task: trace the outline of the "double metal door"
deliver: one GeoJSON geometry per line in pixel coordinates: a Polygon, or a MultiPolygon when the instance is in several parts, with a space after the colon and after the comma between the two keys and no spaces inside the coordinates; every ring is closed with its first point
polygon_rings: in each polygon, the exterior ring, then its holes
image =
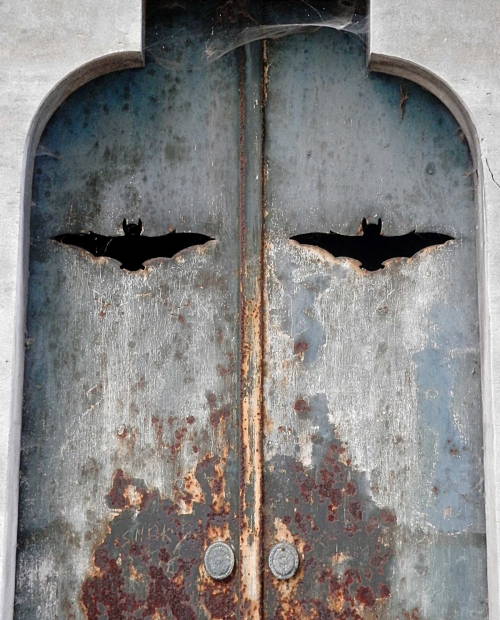
{"type": "MultiPolygon", "coordinates": [[[[467,619],[487,617],[474,191],[469,150],[452,115],[426,91],[399,79],[367,74],[363,40],[329,28],[246,44],[213,60],[206,53],[214,29],[236,28],[220,2],[151,4],[144,69],[121,71],[94,81],[71,96],[54,115],[41,140],[34,173],[19,524],[16,611],[17,618],[212,618],[467,619]],[[363,217],[369,227],[380,219],[385,236],[434,231],[453,238],[405,258],[392,258],[373,271],[362,267],[359,261],[290,238],[310,232],[360,236],[363,217]],[[205,234],[210,241],[190,245],[170,258],[154,257],[137,270],[120,269],[120,262],[53,240],[57,235],[90,232],[117,238],[141,218],[142,236],[157,237],[172,231],[205,234]]],[[[293,21],[293,3],[266,3],[257,20],[293,21]]]]}

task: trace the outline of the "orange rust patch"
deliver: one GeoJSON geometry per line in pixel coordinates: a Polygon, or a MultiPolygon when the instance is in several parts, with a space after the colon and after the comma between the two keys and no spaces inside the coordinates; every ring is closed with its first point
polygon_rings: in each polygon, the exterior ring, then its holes
{"type": "Polygon", "coordinates": [[[128,485],[124,491],[124,496],[127,502],[128,506],[133,507],[140,508],[144,499],[144,495],[133,485],[128,485]]]}
{"type": "Polygon", "coordinates": [[[385,615],[390,594],[390,564],[394,555],[395,515],[391,510],[378,508],[371,499],[363,473],[354,470],[345,445],[336,439],[328,445],[320,445],[315,467],[306,467],[300,461],[287,456],[275,456],[266,470],[269,486],[282,499],[274,503],[271,495],[269,510],[274,513],[274,535],[268,536],[267,545],[282,539],[296,546],[300,557],[299,569],[293,578],[284,582],[274,579],[266,567],[266,571],[273,594],[266,593],[266,608],[271,617],[283,620],[299,618],[336,618],[340,620],[375,620],[385,615]]]}
{"type": "Polygon", "coordinates": [[[213,392],[208,392],[206,396],[209,407],[209,416],[210,424],[214,427],[218,427],[222,422],[224,427],[226,421],[230,416],[231,412],[231,408],[228,403],[219,407],[217,403],[217,397],[213,392]]]}
{"type": "Polygon", "coordinates": [[[200,575],[198,585],[198,589],[203,607],[208,617],[212,620],[236,620],[236,613],[238,601],[237,593],[229,587],[226,580],[218,581],[211,579],[207,574],[203,567],[200,571],[200,575]]]}
{"type": "Polygon", "coordinates": [[[302,415],[307,415],[311,410],[311,408],[309,404],[305,399],[301,398],[300,398],[295,401],[294,405],[294,409],[297,414],[302,415]]]}
{"type": "Polygon", "coordinates": [[[226,461],[210,455],[199,463],[195,471],[184,477],[185,492],[200,501],[191,501],[189,513],[184,514],[180,503],[167,498],[162,498],[156,489],[148,489],[142,480],[131,478],[120,469],[114,473],[111,490],[105,498],[114,515],[105,525],[105,533],[93,553],[91,565],[82,586],[80,603],[86,618],[96,620],[104,616],[111,618],[154,617],[181,620],[194,620],[199,617],[199,608],[212,609],[212,617],[218,617],[217,610],[235,608],[236,596],[236,580],[228,579],[222,584],[208,584],[203,592],[199,592],[199,573],[204,551],[209,542],[220,538],[234,540],[236,533],[230,529],[235,524],[226,517],[231,505],[225,497],[225,489],[219,478],[224,476],[226,461]],[[221,512],[214,510],[214,506],[221,508],[221,512]]]}
{"type": "Polygon", "coordinates": [[[221,525],[210,525],[207,530],[207,546],[211,543],[219,540],[228,541],[231,539],[229,524],[227,522],[221,525]]]}
{"type": "Polygon", "coordinates": [[[174,488],[174,497],[175,501],[179,507],[179,514],[192,514],[193,510],[193,503],[201,503],[205,501],[205,496],[201,487],[196,477],[195,472],[188,472],[184,478],[183,489],[174,488]]]}
{"type": "Polygon", "coordinates": [[[134,567],[136,566],[131,566],[130,571],[130,578],[135,581],[142,581],[144,580],[144,576],[134,567]]]}
{"type": "MultiPolygon", "coordinates": [[[[301,560],[296,574],[290,579],[284,580],[280,580],[272,576],[268,567],[265,568],[271,578],[279,600],[279,608],[284,617],[311,617],[306,614],[300,603],[297,608],[297,602],[296,592],[302,578],[303,568],[303,563],[301,560]]],[[[293,536],[288,526],[282,519],[274,518],[275,538],[276,541],[285,541],[295,546],[302,559],[304,551],[306,547],[306,543],[301,537],[293,536]]]]}
{"type": "Polygon", "coordinates": [[[305,341],[300,340],[294,343],[294,354],[297,355],[303,355],[309,348],[309,344],[305,341]]]}

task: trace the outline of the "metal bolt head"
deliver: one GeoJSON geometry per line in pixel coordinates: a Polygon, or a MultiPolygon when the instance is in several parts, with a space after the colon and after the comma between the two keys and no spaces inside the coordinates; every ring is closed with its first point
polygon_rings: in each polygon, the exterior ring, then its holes
{"type": "Polygon", "coordinates": [[[283,541],[273,546],[269,556],[269,566],[272,573],[277,579],[286,580],[294,576],[299,566],[299,556],[295,546],[287,542],[283,541]]]}
{"type": "Polygon", "coordinates": [[[235,562],[234,552],[230,545],[222,541],[218,541],[213,543],[206,549],[205,553],[204,562],[206,570],[209,576],[216,580],[222,580],[227,578],[233,571],[235,562]]]}

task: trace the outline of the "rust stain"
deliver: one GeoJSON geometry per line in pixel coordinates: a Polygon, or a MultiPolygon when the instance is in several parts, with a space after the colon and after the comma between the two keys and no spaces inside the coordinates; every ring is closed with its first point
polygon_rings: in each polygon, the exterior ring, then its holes
{"type": "Polygon", "coordinates": [[[303,355],[309,348],[309,344],[305,341],[301,340],[294,342],[294,354],[297,355],[303,355]]]}
{"type": "MultiPolygon", "coordinates": [[[[199,570],[199,583],[198,588],[201,595],[202,605],[208,617],[212,620],[234,620],[238,617],[237,614],[238,595],[236,590],[228,589],[227,584],[228,579],[221,581],[215,581],[209,577],[203,564],[199,570]]],[[[225,523],[223,526],[212,525],[207,532],[207,545],[217,540],[230,541],[230,533],[229,524],[225,523]]]]}
{"type": "MultiPolygon", "coordinates": [[[[221,524],[211,524],[207,529],[207,545],[218,540],[231,541],[231,534],[228,522],[221,524]]],[[[204,566],[202,571],[205,571],[204,566]]]]}
{"type": "Polygon", "coordinates": [[[106,497],[107,504],[111,509],[121,510],[125,508],[129,508],[133,506],[142,507],[149,498],[149,495],[144,486],[131,485],[131,479],[125,475],[122,469],[118,469],[115,473],[112,486],[109,493],[106,497]],[[130,503],[133,498],[134,504],[130,503]]]}
{"type": "Polygon", "coordinates": [[[390,596],[391,563],[393,559],[397,521],[393,510],[378,508],[371,498],[364,475],[353,468],[345,445],[336,439],[327,444],[318,444],[318,453],[322,456],[315,467],[307,467],[291,457],[277,456],[268,470],[268,488],[280,497],[279,501],[270,501],[269,511],[276,515],[274,522],[275,537],[268,539],[269,546],[277,540],[285,540],[295,545],[300,555],[299,570],[293,578],[284,583],[274,579],[266,568],[272,590],[266,593],[266,608],[271,617],[281,620],[299,618],[335,618],[339,620],[374,620],[384,616],[390,596]]]}
{"type": "Polygon", "coordinates": [[[230,417],[231,413],[230,405],[226,404],[219,407],[217,403],[217,397],[213,392],[208,392],[206,396],[210,411],[209,416],[210,424],[214,427],[218,427],[221,423],[226,421],[230,417]]]}
{"type": "Polygon", "coordinates": [[[124,488],[123,495],[127,502],[130,507],[140,508],[142,506],[144,497],[142,493],[133,485],[129,485],[124,488]]]}
{"type": "MultiPolygon", "coordinates": [[[[297,598],[296,593],[298,587],[303,577],[303,566],[299,564],[298,570],[293,578],[286,580],[279,580],[272,575],[268,567],[266,567],[267,575],[276,591],[278,596],[280,612],[283,618],[309,617],[304,614],[305,610],[301,606],[296,607],[297,598]]],[[[295,546],[300,556],[302,556],[307,545],[306,541],[300,537],[292,534],[287,524],[279,518],[274,518],[275,540],[285,541],[295,546]]]]}
{"type": "Polygon", "coordinates": [[[188,431],[189,430],[185,427],[174,430],[174,435],[175,441],[170,447],[171,452],[173,455],[178,453],[182,447],[183,441],[188,431]]]}
{"type": "Polygon", "coordinates": [[[175,487],[174,490],[174,501],[179,505],[179,514],[192,514],[193,510],[193,503],[201,503],[205,502],[205,496],[201,487],[196,477],[196,472],[192,471],[185,475],[182,489],[175,487]]]}
{"type": "Polygon", "coordinates": [[[166,447],[166,444],[163,437],[164,429],[163,422],[156,416],[152,416],[151,421],[153,425],[155,431],[157,447],[160,449],[166,447]]]}
{"type": "Polygon", "coordinates": [[[307,415],[311,410],[311,408],[309,404],[306,400],[302,398],[299,398],[295,401],[294,405],[294,409],[296,413],[300,416],[307,416],[307,415]]]}
{"type": "MultiPolygon", "coordinates": [[[[188,433],[188,428],[184,426],[173,429],[169,429],[169,436],[174,440],[170,443],[165,440],[165,429],[164,422],[157,416],[151,416],[151,422],[153,426],[155,435],[155,441],[158,452],[164,453],[167,449],[171,457],[175,457],[181,450],[184,444],[184,441],[188,433]]],[[[167,424],[171,428],[178,419],[176,416],[169,416],[167,419],[167,424]]],[[[185,420],[189,425],[195,421],[194,417],[190,416],[185,420]]]]}
{"type": "Polygon", "coordinates": [[[125,426],[123,426],[118,429],[116,434],[119,439],[126,439],[129,435],[129,429],[125,426]]]}
{"type": "Polygon", "coordinates": [[[144,481],[130,477],[121,470],[116,470],[106,502],[114,514],[105,525],[105,531],[94,551],[90,568],[82,585],[80,603],[86,618],[93,620],[104,618],[172,618],[180,620],[194,620],[199,617],[200,607],[208,610],[213,618],[233,618],[223,614],[228,610],[234,613],[237,596],[234,579],[230,577],[223,582],[216,582],[205,577],[201,579],[204,550],[211,541],[219,539],[233,540],[236,533],[230,530],[235,519],[228,519],[229,502],[225,497],[225,488],[221,480],[224,476],[226,461],[208,454],[197,466],[195,471],[185,475],[183,494],[178,501],[161,497],[157,489],[148,489],[144,481]],[[189,511],[183,511],[189,503],[189,511]]]}
{"type": "MultiPolygon", "coordinates": [[[[269,91],[269,70],[270,68],[268,56],[268,48],[267,41],[264,39],[262,48],[263,50],[263,68],[262,91],[262,104],[264,112],[263,115],[263,132],[265,138],[265,108],[267,104],[269,91]]],[[[267,200],[263,200],[263,212],[266,213],[267,211],[267,200]]],[[[263,187],[263,195],[265,199],[265,191],[266,187],[264,182],[263,187]]]]}
{"type": "Polygon", "coordinates": [[[281,541],[285,541],[292,544],[295,544],[294,538],[289,529],[286,523],[282,520],[278,518],[274,518],[274,527],[275,531],[276,539],[281,541]]]}
{"type": "Polygon", "coordinates": [[[234,372],[234,368],[233,365],[225,366],[218,364],[216,368],[217,372],[220,377],[224,377],[230,375],[231,377],[234,372]]]}
{"type": "Polygon", "coordinates": [[[208,617],[212,620],[236,620],[237,600],[237,596],[236,592],[229,590],[224,582],[215,582],[204,572],[200,578],[200,591],[202,600],[202,604],[208,617]]]}
{"type": "MultiPolygon", "coordinates": [[[[241,415],[240,429],[241,465],[240,502],[240,534],[239,557],[240,583],[240,617],[258,620],[262,617],[262,557],[263,448],[262,444],[264,411],[263,384],[265,339],[264,334],[264,301],[265,279],[263,213],[257,213],[246,207],[249,173],[247,169],[247,102],[249,95],[246,91],[247,70],[244,53],[240,52],[240,57],[240,287],[241,346],[240,355],[241,415]],[[259,256],[259,261],[249,260],[249,256],[259,256]]],[[[266,204],[264,192],[266,173],[266,167],[262,161],[261,177],[262,205],[266,204]]],[[[262,84],[260,99],[264,98],[266,85],[262,84]]],[[[263,65],[267,64],[264,45],[263,65]]],[[[264,129],[263,115],[259,119],[264,129]]]]}
{"type": "Polygon", "coordinates": [[[421,616],[419,608],[415,608],[410,611],[404,611],[403,614],[403,619],[406,620],[422,620],[422,616],[421,616]]]}
{"type": "Polygon", "coordinates": [[[263,493],[262,482],[262,429],[263,402],[261,390],[260,346],[249,346],[249,337],[259,344],[261,337],[261,320],[260,305],[247,300],[243,315],[244,330],[242,356],[241,443],[242,470],[241,507],[240,558],[243,603],[247,605],[244,609],[244,618],[260,618],[261,598],[260,600],[261,584],[260,574],[262,553],[261,543],[262,527],[261,522],[263,493]]]}

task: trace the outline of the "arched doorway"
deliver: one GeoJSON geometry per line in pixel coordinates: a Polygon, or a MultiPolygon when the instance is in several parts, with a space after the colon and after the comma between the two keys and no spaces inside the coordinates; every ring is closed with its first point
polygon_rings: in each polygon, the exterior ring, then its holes
{"type": "Polygon", "coordinates": [[[203,12],[179,6],[157,12],[149,25],[147,66],[101,78],[77,92],[59,109],[45,131],[35,172],[24,428],[23,433],[17,611],[18,617],[221,617],[280,617],[443,618],[486,617],[484,516],[483,512],[475,251],[475,215],[469,151],[451,114],[427,92],[403,80],[366,74],[362,41],[328,29],[250,45],[208,64],[204,51],[214,20],[220,20],[219,3],[204,3],[203,12]],[[152,237],[176,230],[205,234],[215,239],[131,273],[109,258],[96,258],[51,239],[56,235],[90,230],[119,237],[122,219],[139,220],[152,237]],[[347,259],[290,241],[290,237],[313,232],[355,235],[363,218],[380,218],[386,236],[426,230],[455,238],[372,272],[347,259]],[[224,581],[210,578],[203,561],[206,548],[215,541],[225,541],[234,551],[237,567],[224,581]],[[300,565],[290,579],[273,578],[267,563],[273,544],[286,542],[296,548],[300,565]]]}

